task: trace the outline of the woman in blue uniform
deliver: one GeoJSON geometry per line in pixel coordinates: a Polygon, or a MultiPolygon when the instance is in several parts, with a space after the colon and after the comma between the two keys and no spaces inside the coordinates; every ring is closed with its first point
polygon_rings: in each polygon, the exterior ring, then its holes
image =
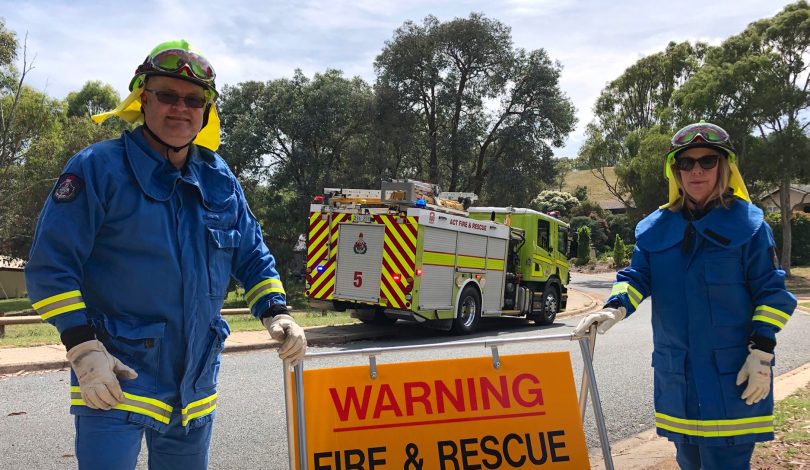
{"type": "Polygon", "coordinates": [[[595,323],[600,334],[635,311],[644,298],[652,297],[654,396],[657,433],[675,443],[678,464],[683,469],[749,469],[755,442],[773,440],[772,366],[777,332],[784,327],[796,305],[795,297],[785,289],[783,273],[776,258],[774,239],[761,210],[752,204],[736,164],[736,155],[727,132],[715,124],[701,122],[684,127],[673,136],[665,165],[669,186],[669,202],[640,222],[636,228],[636,245],[630,266],[620,271],[604,310],[584,317],[574,331],[581,336],[595,323]]]}

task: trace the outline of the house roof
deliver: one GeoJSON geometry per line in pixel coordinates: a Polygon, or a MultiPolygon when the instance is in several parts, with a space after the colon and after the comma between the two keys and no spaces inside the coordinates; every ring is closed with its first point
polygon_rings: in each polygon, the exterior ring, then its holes
{"type": "Polygon", "coordinates": [[[628,209],[629,207],[624,203],[616,199],[609,199],[603,200],[597,202],[600,207],[605,210],[609,210],[628,209]]]}
{"type": "MultiPolygon", "coordinates": [[[[810,194],[810,185],[806,184],[791,184],[790,189],[798,192],[806,194],[810,194]]],[[[760,201],[761,200],[778,192],[781,189],[778,187],[774,188],[774,189],[767,191],[759,196],[760,201]]]]}

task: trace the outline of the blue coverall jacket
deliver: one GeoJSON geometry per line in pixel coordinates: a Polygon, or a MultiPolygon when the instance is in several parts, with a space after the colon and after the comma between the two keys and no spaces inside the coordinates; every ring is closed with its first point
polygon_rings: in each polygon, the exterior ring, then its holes
{"type": "Polygon", "coordinates": [[[120,381],[126,400],[109,411],[93,410],[83,403],[75,375],[71,373],[71,413],[78,415],[115,416],[163,431],[172,413],[180,414],[182,425],[193,428],[211,421],[216,405],[216,383],[224,341],[229,334],[229,326],[219,313],[232,275],[244,285],[251,312],[258,317],[273,304],[285,304],[285,295],[273,258],[264,243],[259,225],[248,207],[241,187],[221,157],[212,151],[192,145],[185,169],[178,170],[148,145],[140,127],[115,139],[94,144],[75,155],[68,163],[41,213],[26,271],[27,290],[37,312],[60,331],[90,323],[110,353],[139,373],[137,379],[120,381]]]}
{"type": "Polygon", "coordinates": [[[719,205],[699,220],[689,221],[681,213],[663,209],[655,212],[640,222],[636,229],[636,245],[630,267],[620,270],[608,303],[618,299],[631,315],[645,297],[652,297],[654,396],[657,433],[675,442],[685,442],[700,445],[733,445],[773,439],[773,394],[753,405],[748,405],[740,397],[747,384],[736,385],[736,378],[747,357],[749,341],[753,333],[770,339],[786,324],[796,305],[796,299],[785,289],[784,274],[776,260],[772,233],[759,208],[735,198],[729,209],[719,205]],[[691,247],[684,248],[685,234],[691,223],[693,231],[691,247]]]}

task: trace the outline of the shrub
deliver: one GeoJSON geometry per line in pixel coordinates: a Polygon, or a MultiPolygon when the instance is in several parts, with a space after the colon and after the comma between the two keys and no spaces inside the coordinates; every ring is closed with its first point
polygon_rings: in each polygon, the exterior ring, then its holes
{"type": "Polygon", "coordinates": [[[577,265],[582,265],[587,264],[590,260],[591,231],[587,224],[579,228],[577,232],[578,234],[577,257],[577,265]]]}
{"type": "Polygon", "coordinates": [[[607,222],[594,214],[590,217],[586,216],[580,216],[574,217],[570,220],[569,224],[573,230],[578,230],[581,226],[588,226],[592,245],[599,251],[603,252],[611,249],[609,240],[607,233],[607,222]]]}
{"type": "Polygon", "coordinates": [[[545,190],[541,192],[530,204],[530,208],[543,213],[547,213],[553,211],[559,211],[562,216],[566,216],[570,213],[571,209],[579,205],[580,201],[571,194],[566,192],[545,190]]]}
{"type": "MultiPolygon", "coordinates": [[[[799,212],[793,212],[791,219],[791,265],[806,265],[810,264],[810,214],[799,212]]],[[[776,242],[777,251],[781,257],[782,239],[781,214],[777,212],[766,215],[766,220],[773,231],[776,242]]]]}
{"type": "Polygon", "coordinates": [[[626,255],[627,253],[626,246],[621,237],[616,233],[613,251],[613,263],[615,268],[619,268],[625,266],[626,255]]]}

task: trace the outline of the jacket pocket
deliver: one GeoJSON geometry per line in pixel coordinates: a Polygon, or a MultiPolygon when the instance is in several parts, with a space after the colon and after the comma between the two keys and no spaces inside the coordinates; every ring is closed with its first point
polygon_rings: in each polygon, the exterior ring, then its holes
{"type": "Polygon", "coordinates": [[[125,323],[108,318],[103,318],[100,322],[99,338],[111,354],[138,373],[138,378],[131,380],[122,381],[122,386],[142,389],[152,392],[158,392],[158,379],[161,363],[161,350],[164,336],[165,322],[153,323],[133,324],[125,323]]]}
{"type": "Polygon", "coordinates": [[[724,416],[731,418],[736,418],[752,416],[768,415],[772,412],[767,410],[772,408],[772,400],[766,399],[754,405],[747,405],[741,396],[747,385],[747,381],[740,385],[736,385],[736,378],[748,355],[748,349],[744,346],[732,348],[718,349],[713,351],[715,364],[718,374],[723,404],[725,411],[724,416]]]}
{"type": "Polygon", "coordinates": [[[224,343],[230,332],[228,323],[221,317],[217,317],[212,322],[209,328],[206,348],[204,353],[201,357],[200,372],[195,382],[195,391],[213,390],[216,386],[221,360],[221,353],[224,347],[224,343]]]}
{"type": "Polygon", "coordinates": [[[752,316],[752,309],[750,295],[746,287],[742,266],[739,260],[735,258],[708,259],[705,265],[705,276],[707,293],[711,312],[712,325],[719,326],[742,327],[750,324],[752,316]]]}
{"type": "Polygon", "coordinates": [[[686,418],[686,407],[687,387],[685,374],[686,362],[686,351],[666,348],[656,348],[652,355],[652,366],[654,370],[654,403],[656,411],[675,417],[686,418]]]}
{"type": "Polygon", "coordinates": [[[232,267],[233,255],[241,240],[241,235],[239,231],[235,229],[219,229],[207,227],[208,235],[208,261],[209,283],[209,296],[216,298],[222,298],[226,295],[231,275],[232,267]]]}

